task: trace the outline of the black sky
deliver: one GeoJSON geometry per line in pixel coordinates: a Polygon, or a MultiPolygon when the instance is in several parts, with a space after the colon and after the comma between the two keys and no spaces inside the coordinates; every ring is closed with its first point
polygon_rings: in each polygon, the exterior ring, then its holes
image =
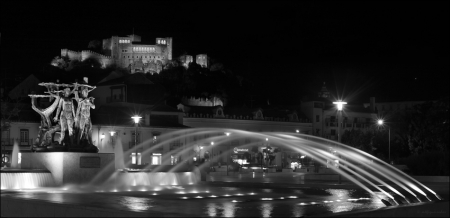
{"type": "Polygon", "coordinates": [[[428,100],[449,94],[449,2],[278,2],[234,2],[230,3],[137,1],[73,2],[54,2],[45,4],[29,2],[11,2],[1,1],[1,70],[4,75],[26,75],[40,70],[59,54],[61,48],[76,50],[86,49],[90,40],[108,38],[114,35],[124,36],[133,33],[142,36],[143,41],[154,43],[155,37],[173,36],[175,57],[184,53],[193,54],[206,53],[210,56],[223,62],[225,66],[253,81],[255,85],[254,94],[276,103],[299,102],[303,95],[316,93],[325,81],[330,90],[350,102],[360,103],[367,102],[370,96],[375,96],[378,101],[389,100],[428,100]]]}

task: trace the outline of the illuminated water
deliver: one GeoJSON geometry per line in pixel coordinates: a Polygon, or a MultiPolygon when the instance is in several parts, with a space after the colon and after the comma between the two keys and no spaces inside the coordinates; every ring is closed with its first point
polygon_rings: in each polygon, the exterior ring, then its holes
{"type": "MultiPolygon", "coordinates": [[[[312,157],[315,161],[325,165],[330,161],[339,162],[339,167],[332,167],[333,170],[369,193],[373,195],[375,190],[383,193],[392,204],[396,204],[428,201],[441,198],[435,192],[401,171],[371,155],[349,146],[325,139],[308,135],[291,133],[258,133],[232,129],[199,128],[195,129],[185,130],[164,135],[160,140],[161,142],[142,152],[142,156],[146,156],[165,145],[183,139],[187,134],[190,139],[195,136],[201,140],[188,143],[184,146],[169,152],[167,156],[178,154],[186,154],[190,155],[168,172],[177,171],[177,168],[184,166],[194,157],[195,153],[191,152],[192,148],[198,144],[202,145],[214,142],[214,146],[227,146],[232,142],[238,140],[242,142],[232,147],[247,147],[255,145],[261,146],[264,143],[269,143],[274,147],[285,148],[312,157]],[[400,197],[395,199],[391,192],[400,197]],[[407,197],[402,192],[406,192],[411,197],[407,197]],[[378,185],[384,186],[386,190],[379,187],[378,185]]],[[[199,166],[200,171],[207,168],[210,164],[207,162],[199,166]]],[[[151,139],[138,145],[136,149],[142,148],[145,143],[151,143],[151,139]]],[[[216,161],[222,156],[215,156],[211,159],[211,163],[216,161]]],[[[133,150],[129,150],[122,156],[129,156],[133,150]]],[[[131,184],[125,180],[121,186],[125,186],[131,184]]],[[[161,166],[169,164],[167,158],[161,166]]],[[[158,172],[158,167],[151,170],[158,172]]],[[[93,179],[94,183],[98,178],[93,179]]],[[[144,185],[138,183],[135,185],[144,185]]],[[[148,168],[153,166],[149,165],[148,168]]]]}
{"type": "MultiPolygon", "coordinates": [[[[196,136],[202,139],[195,142],[189,142],[165,155],[180,155],[185,156],[181,162],[168,169],[163,169],[171,163],[166,159],[159,167],[150,165],[137,171],[124,168],[131,163],[123,163],[123,157],[128,157],[135,149],[123,153],[122,146],[119,139],[115,147],[116,159],[109,167],[120,168],[105,181],[99,181],[107,171],[99,173],[89,184],[49,189],[28,189],[41,185],[34,180],[39,180],[37,173],[32,181],[18,178],[22,175],[8,175],[2,172],[2,189],[21,189],[20,193],[13,193],[25,198],[52,199],[63,203],[86,204],[82,199],[88,199],[101,205],[105,202],[114,201],[114,205],[105,203],[105,207],[124,208],[135,211],[159,210],[196,216],[299,216],[367,209],[376,209],[384,206],[381,199],[387,200],[393,205],[437,200],[441,199],[434,191],[388,164],[373,156],[351,147],[324,139],[308,135],[281,133],[257,133],[231,129],[209,129],[191,129],[164,135],[159,140],[161,142],[142,152],[141,156],[146,156],[166,145],[186,137],[196,136]],[[271,146],[290,150],[312,158],[323,165],[330,161],[338,161],[340,166],[331,168],[356,186],[356,189],[341,189],[309,187],[294,189],[219,188],[205,185],[199,186],[200,172],[209,167],[210,161],[196,167],[188,167],[195,154],[191,148],[197,144],[209,144],[214,141],[214,146],[227,146],[236,139],[242,142],[232,147],[247,147],[255,145],[259,146],[270,141],[271,146]],[[4,177],[8,179],[8,186],[3,186],[4,177]],[[19,186],[24,181],[29,181],[19,186]]],[[[148,140],[138,145],[136,149],[143,148],[144,144],[152,142],[148,140]]],[[[213,156],[210,162],[217,162],[221,156],[213,156]]],[[[223,155],[231,155],[225,151],[223,155]]]]}
{"type": "MultiPolygon", "coordinates": [[[[167,216],[191,216],[198,217],[202,216],[221,217],[275,217],[292,217],[307,216],[340,212],[375,209],[386,207],[378,200],[378,196],[373,196],[364,191],[356,189],[313,188],[309,187],[290,189],[270,189],[194,186],[158,186],[151,189],[143,189],[149,187],[141,187],[137,186],[128,190],[111,190],[98,189],[94,193],[88,189],[69,187],[57,189],[45,189],[23,190],[17,193],[2,193],[2,195],[18,197],[28,199],[37,199],[86,207],[93,207],[107,209],[128,210],[138,212],[152,211],[157,212],[163,212],[167,216]]],[[[381,195],[383,193],[375,193],[381,195]]]]}
{"type": "Polygon", "coordinates": [[[14,171],[2,171],[1,176],[1,189],[30,189],[42,187],[54,187],[55,185],[52,174],[49,172],[40,172],[14,171]]]}
{"type": "Polygon", "coordinates": [[[11,168],[15,169],[19,168],[18,162],[19,158],[19,149],[18,142],[16,141],[14,141],[12,153],[11,162],[11,168]]]}

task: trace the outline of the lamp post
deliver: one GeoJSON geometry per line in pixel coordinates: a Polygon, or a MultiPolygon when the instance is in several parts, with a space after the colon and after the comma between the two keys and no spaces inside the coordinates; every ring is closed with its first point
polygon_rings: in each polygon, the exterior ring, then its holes
{"type": "Polygon", "coordinates": [[[337,109],[339,114],[338,115],[338,121],[337,119],[338,127],[338,142],[341,142],[340,130],[341,126],[340,125],[340,121],[339,117],[342,116],[343,105],[347,104],[347,102],[339,101],[338,102],[334,102],[332,103],[337,105],[337,109]]]}
{"type": "Polygon", "coordinates": [[[211,171],[211,160],[213,157],[214,152],[213,151],[214,142],[211,142],[211,155],[210,153],[208,161],[209,163],[209,168],[211,171]]]}
{"type": "Polygon", "coordinates": [[[113,141],[114,137],[113,139],[115,133],[117,132],[114,131],[110,131],[109,134],[110,132],[111,140],[111,144],[114,149],[114,139],[113,141]]]}
{"type": "MultiPolygon", "coordinates": [[[[388,147],[389,145],[388,150],[388,157],[389,163],[391,163],[390,152],[390,128],[388,125],[388,147]]],[[[379,126],[383,126],[384,125],[384,121],[381,119],[380,118],[377,122],[377,123],[379,126]]]]}
{"type": "Polygon", "coordinates": [[[136,149],[137,141],[137,129],[139,121],[142,117],[141,117],[137,115],[136,115],[132,117],[130,117],[134,120],[135,124],[135,142],[134,146],[135,150],[135,163],[137,166],[137,147],[136,149]]]}
{"type": "MultiPolygon", "coordinates": [[[[230,157],[227,157],[227,177],[229,174],[229,161],[230,157]]],[[[230,153],[230,142],[228,142],[228,150],[230,153]]],[[[227,137],[231,134],[228,132],[225,133],[227,137]]]]}
{"type": "MultiPolygon", "coordinates": [[[[340,100],[336,102],[334,102],[332,103],[337,105],[337,109],[339,114],[338,115],[338,121],[337,119],[338,127],[338,141],[340,144],[341,140],[340,129],[341,128],[339,116],[340,118],[342,115],[343,105],[347,104],[347,102],[344,102],[340,100]]],[[[341,174],[339,174],[339,184],[341,184],[341,174]]],[[[338,168],[339,166],[339,162],[337,166],[338,168]]],[[[339,153],[339,158],[340,156],[340,151],[339,153]]]]}
{"type": "Polygon", "coordinates": [[[101,136],[100,135],[101,141],[101,145],[103,148],[103,139],[105,138],[105,134],[103,132],[101,136]]]}

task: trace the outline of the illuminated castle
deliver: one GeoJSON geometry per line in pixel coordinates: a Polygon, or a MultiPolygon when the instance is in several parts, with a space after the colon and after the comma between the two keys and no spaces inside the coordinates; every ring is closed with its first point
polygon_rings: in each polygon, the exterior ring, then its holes
{"type": "MultiPolygon", "coordinates": [[[[123,68],[128,68],[133,73],[137,72],[152,73],[159,73],[167,63],[167,62],[172,60],[172,47],[173,41],[171,37],[161,38],[156,38],[156,43],[155,45],[141,43],[141,37],[133,34],[125,37],[113,36],[107,39],[103,39],[102,44],[102,54],[86,50],[79,52],[66,49],[61,49],[61,57],[67,57],[71,60],[83,61],[87,59],[94,59],[98,61],[103,68],[107,67],[113,64],[123,68]]],[[[205,68],[209,68],[209,57],[205,54],[198,54],[195,58],[196,63],[205,68]]],[[[178,59],[184,67],[188,67],[190,63],[194,61],[193,55],[181,55],[178,59]]]]}
{"type": "Polygon", "coordinates": [[[103,39],[103,55],[94,52],[88,51],[77,52],[66,49],[61,49],[61,57],[65,56],[72,60],[76,60],[83,61],[89,58],[96,59],[104,68],[112,64],[116,64],[117,66],[130,69],[132,73],[137,72],[154,72],[158,73],[162,70],[162,66],[172,59],[172,37],[160,38],[156,38],[156,44],[153,45],[141,43],[141,37],[137,35],[130,35],[125,37],[113,36],[107,39],[103,39]]]}

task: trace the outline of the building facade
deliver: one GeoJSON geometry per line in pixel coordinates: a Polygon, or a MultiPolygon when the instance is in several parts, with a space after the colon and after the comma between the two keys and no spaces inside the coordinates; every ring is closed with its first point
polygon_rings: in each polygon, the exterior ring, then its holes
{"type": "Polygon", "coordinates": [[[311,131],[313,135],[333,140],[338,141],[340,136],[347,130],[356,129],[366,130],[375,124],[377,117],[377,113],[372,108],[374,107],[365,107],[362,105],[355,105],[350,103],[344,106],[342,111],[338,111],[336,105],[334,105],[329,92],[324,84],[320,91],[318,92],[318,96],[308,101],[302,102],[301,106],[301,110],[312,123],[312,127],[311,131]]]}

